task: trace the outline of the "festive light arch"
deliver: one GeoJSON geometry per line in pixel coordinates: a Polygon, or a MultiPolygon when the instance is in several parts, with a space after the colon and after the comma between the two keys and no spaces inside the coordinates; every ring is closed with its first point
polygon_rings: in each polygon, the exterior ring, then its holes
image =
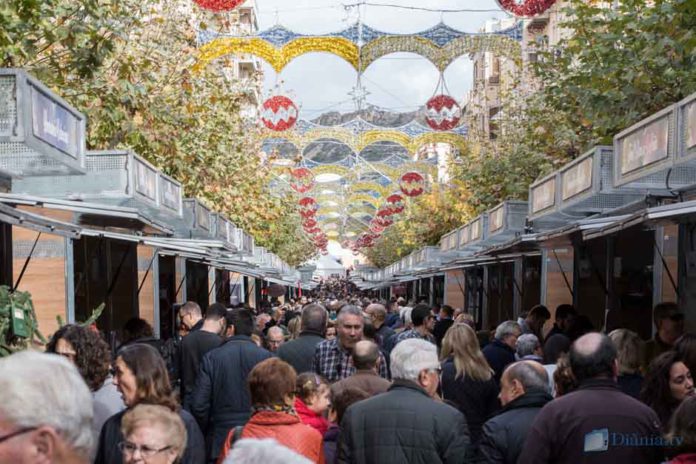
{"type": "Polygon", "coordinates": [[[331,53],[345,60],[357,71],[362,73],[376,60],[392,53],[407,52],[414,53],[428,59],[441,73],[460,56],[480,52],[492,52],[499,56],[510,59],[519,64],[522,58],[520,42],[505,36],[493,34],[471,34],[453,39],[444,46],[440,46],[428,38],[410,35],[394,35],[378,37],[361,47],[345,38],[324,36],[296,38],[278,47],[258,37],[218,37],[201,47],[196,62],[193,66],[193,71],[200,71],[215,60],[227,55],[251,54],[265,60],[277,72],[281,72],[290,61],[306,53],[321,52],[331,53]]]}

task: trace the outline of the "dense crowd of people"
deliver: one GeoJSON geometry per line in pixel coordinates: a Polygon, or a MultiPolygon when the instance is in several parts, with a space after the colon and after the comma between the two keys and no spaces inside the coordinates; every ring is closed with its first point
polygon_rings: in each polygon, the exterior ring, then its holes
{"type": "Polygon", "coordinates": [[[684,333],[684,315],[674,303],[659,303],[654,309],[655,337],[646,342],[629,329],[617,329],[606,335],[594,330],[590,321],[569,304],[555,308],[554,321],[548,308],[538,304],[517,320],[503,321],[491,331],[483,331],[471,315],[459,309],[398,298],[386,301],[360,296],[346,280],[330,279],[311,295],[288,301],[264,301],[258,308],[214,303],[204,313],[194,301],[179,307],[180,337],[166,341],[158,340],[146,320],[127,321],[122,342],[113,352],[95,328],[68,324],[54,333],[44,351],[25,351],[0,359],[0,463],[171,463],[194,464],[217,463],[577,463],[696,463],[696,400],[691,372],[696,368],[696,335],[684,333]]]}

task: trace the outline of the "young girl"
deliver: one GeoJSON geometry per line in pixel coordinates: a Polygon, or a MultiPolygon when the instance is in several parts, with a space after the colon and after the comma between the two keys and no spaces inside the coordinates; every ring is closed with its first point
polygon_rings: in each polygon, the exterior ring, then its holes
{"type": "Polygon", "coordinates": [[[313,373],[302,373],[297,378],[297,391],[294,406],[301,422],[314,428],[320,432],[323,436],[330,424],[325,415],[330,405],[330,387],[326,379],[313,373]]]}

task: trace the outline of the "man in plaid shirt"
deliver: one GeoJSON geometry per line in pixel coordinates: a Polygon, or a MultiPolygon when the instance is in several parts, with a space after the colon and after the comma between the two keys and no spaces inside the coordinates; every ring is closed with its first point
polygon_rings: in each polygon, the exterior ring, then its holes
{"type": "MultiPolygon", "coordinates": [[[[324,377],[330,382],[335,382],[348,377],[356,372],[352,358],[352,351],[356,343],[362,339],[364,320],[360,308],[353,306],[345,306],[339,311],[337,322],[337,337],[333,340],[326,340],[318,344],[316,348],[313,363],[313,371],[324,377]]],[[[388,373],[386,361],[380,351],[379,375],[384,378],[388,378],[388,373]]]]}

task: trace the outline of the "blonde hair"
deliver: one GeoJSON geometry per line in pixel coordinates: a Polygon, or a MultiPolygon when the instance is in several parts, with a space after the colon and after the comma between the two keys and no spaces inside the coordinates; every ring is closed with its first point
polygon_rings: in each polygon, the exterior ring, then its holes
{"type": "Polygon", "coordinates": [[[607,334],[616,347],[620,374],[631,374],[639,372],[643,358],[645,344],[638,334],[628,329],[617,329],[607,334]]]}
{"type": "Polygon", "coordinates": [[[138,427],[158,428],[162,431],[164,436],[168,437],[168,445],[172,451],[176,453],[178,460],[182,457],[186,448],[187,436],[186,428],[179,414],[164,406],[142,403],[127,411],[122,420],[121,429],[124,438],[129,437],[138,427]]]}
{"type": "Polygon", "coordinates": [[[470,326],[465,323],[456,322],[447,331],[442,343],[441,358],[443,360],[451,356],[453,357],[456,373],[456,377],[461,377],[468,376],[474,380],[487,381],[492,378],[493,371],[481,352],[476,334],[470,326]]]}

